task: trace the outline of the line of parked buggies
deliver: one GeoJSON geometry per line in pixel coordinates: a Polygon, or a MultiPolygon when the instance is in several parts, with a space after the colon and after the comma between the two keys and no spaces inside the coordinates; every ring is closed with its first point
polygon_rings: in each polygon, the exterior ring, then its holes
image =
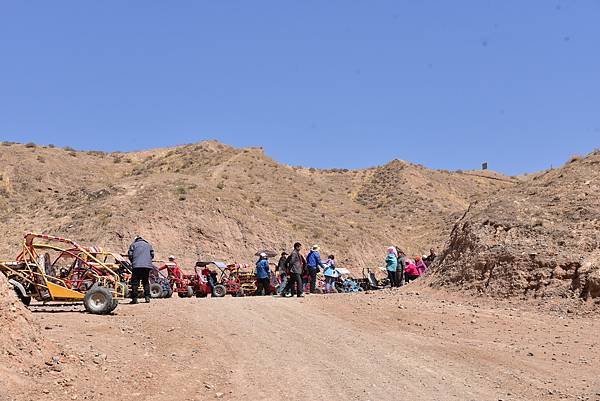
{"type": "MultiPolygon", "coordinates": [[[[0,273],[4,274],[23,303],[28,306],[33,299],[44,303],[55,302],[82,302],[89,313],[98,314],[109,314],[118,306],[118,300],[126,298],[131,290],[130,285],[131,271],[129,261],[122,253],[110,252],[98,247],[85,247],[70,239],[42,234],[25,234],[20,252],[14,260],[0,261],[0,273]]],[[[257,281],[254,271],[248,269],[248,265],[228,264],[216,261],[200,262],[196,263],[193,274],[185,274],[171,263],[157,263],[150,273],[150,290],[152,298],[170,298],[175,292],[181,297],[212,297],[256,295],[257,281]]],[[[355,292],[381,287],[387,283],[377,280],[374,273],[367,269],[363,270],[363,278],[354,279],[348,270],[338,268],[341,274],[336,284],[336,291],[341,292],[355,292]]],[[[276,275],[271,275],[271,293],[278,293],[282,290],[276,275]]],[[[324,280],[318,279],[319,293],[324,287],[324,280]]]]}

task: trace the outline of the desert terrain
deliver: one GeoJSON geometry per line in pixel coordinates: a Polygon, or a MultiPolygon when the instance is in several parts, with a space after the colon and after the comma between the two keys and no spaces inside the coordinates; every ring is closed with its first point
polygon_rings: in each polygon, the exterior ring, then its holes
{"type": "Polygon", "coordinates": [[[56,351],[46,352],[43,360],[34,367],[27,364],[9,373],[19,385],[12,385],[1,400],[108,400],[117,399],[140,400],[270,400],[279,399],[302,400],[329,399],[364,400],[600,400],[600,346],[597,335],[600,325],[596,314],[578,309],[578,305],[499,301],[481,297],[464,297],[423,288],[410,284],[403,289],[355,294],[311,295],[302,300],[267,297],[156,300],[149,304],[121,305],[113,316],[96,316],[83,313],[81,307],[32,308],[33,322],[39,326],[43,337],[56,351]]]}
{"type": "Polygon", "coordinates": [[[113,154],[9,143],[0,146],[1,260],[16,256],[23,233],[31,230],[60,235],[117,250],[124,250],[134,234],[142,234],[153,243],[160,257],[176,253],[188,268],[196,259],[215,259],[251,263],[256,249],[288,250],[294,240],[320,244],[324,251],[338,254],[341,265],[360,275],[362,267],[381,267],[386,247],[395,243],[413,256],[437,248],[440,255],[425,276],[401,288],[350,294],[307,295],[304,299],[273,297],[163,299],[137,305],[120,304],[111,316],[85,314],[81,304],[23,306],[0,276],[0,400],[204,400],[219,399],[230,400],[600,400],[599,297],[598,285],[600,152],[574,158],[559,168],[520,177],[508,177],[489,171],[453,172],[433,170],[397,159],[384,166],[361,170],[318,170],[277,164],[259,149],[236,149],[213,141],[167,149],[113,154]]]}

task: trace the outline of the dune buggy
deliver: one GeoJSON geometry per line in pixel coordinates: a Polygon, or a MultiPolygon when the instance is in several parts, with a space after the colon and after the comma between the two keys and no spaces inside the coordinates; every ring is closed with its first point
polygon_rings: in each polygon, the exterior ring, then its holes
{"type": "Polygon", "coordinates": [[[126,291],[126,286],[120,282],[119,275],[105,264],[96,258],[84,247],[69,239],[47,235],[30,233],[25,235],[21,251],[14,261],[0,262],[0,272],[5,275],[19,297],[28,306],[32,299],[46,303],[55,301],[64,302],[77,302],[82,301],[87,311],[94,314],[107,314],[113,311],[118,305],[118,299],[124,298],[126,291]]]}

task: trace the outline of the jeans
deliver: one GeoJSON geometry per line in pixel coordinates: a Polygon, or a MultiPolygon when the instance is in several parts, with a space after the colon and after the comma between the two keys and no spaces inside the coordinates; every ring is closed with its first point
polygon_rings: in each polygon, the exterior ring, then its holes
{"type": "Polygon", "coordinates": [[[280,280],[279,289],[279,293],[282,293],[284,288],[286,288],[286,287],[288,280],[287,274],[284,271],[282,274],[281,272],[279,276],[280,280]]]}
{"type": "Polygon", "coordinates": [[[256,295],[270,295],[270,280],[267,276],[266,278],[258,278],[257,282],[257,286],[256,295]]]}
{"type": "Polygon", "coordinates": [[[336,288],[335,287],[335,283],[337,279],[334,277],[325,276],[325,292],[328,293],[333,293],[337,292],[336,288]]]}
{"type": "Polygon", "coordinates": [[[303,286],[301,274],[297,273],[291,273],[288,281],[284,289],[281,293],[281,295],[285,295],[288,291],[291,291],[293,296],[293,292],[294,284],[296,284],[296,292],[297,296],[298,296],[302,295],[303,291],[303,286]]]}
{"type": "Polygon", "coordinates": [[[388,273],[388,277],[390,281],[390,286],[392,287],[396,287],[396,273],[397,272],[388,270],[387,273],[388,273]]]}
{"type": "Polygon", "coordinates": [[[138,288],[141,280],[144,290],[144,298],[150,298],[150,294],[149,275],[151,269],[147,268],[134,268],[132,272],[131,281],[132,292],[131,295],[132,300],[136,300],[138,296],[138,288]]]}

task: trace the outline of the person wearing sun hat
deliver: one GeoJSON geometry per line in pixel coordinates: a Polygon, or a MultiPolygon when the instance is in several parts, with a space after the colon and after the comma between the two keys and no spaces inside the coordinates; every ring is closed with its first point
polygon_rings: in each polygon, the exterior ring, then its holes
{"type": "Polygon", "coordinates": [[[320,249],[318,245],[313,245],[309,253],[306,258],[307,262],[308,271],[310,279],[310,293],[316,293],[316,282],[317,274],[320,270],[320,268],[325,268],[321,260],[319,251],[320,249]]]}
{"type": "Polygon", "coordinates": [[[269,267],[268,258],[266,253],[262,252],[259,257],[259,259],[256,263],[256,267],[257,285],[256,295],[270,295],[270,272],[269,267]]]}

